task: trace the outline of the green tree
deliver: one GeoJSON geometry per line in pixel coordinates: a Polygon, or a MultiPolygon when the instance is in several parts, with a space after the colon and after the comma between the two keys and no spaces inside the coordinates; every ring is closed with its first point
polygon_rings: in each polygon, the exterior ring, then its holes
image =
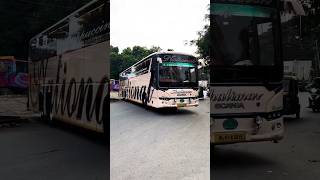
{"type": "Polygon", "coordinates": [[[119,53],[119,49],[120,48],[111,46],[111,50],[110,57],[111,61],[110,76],[111,79],[119,79],[119,73],[126,69],[135,63],[147,56],[155,52],[157,52],[161,50],[161,48],[156,46],[153,46],[149,49],[145,47],[138,46],[134,46],[132,49],[129,47],[125,48],[121,53],[119,53]]]}
{"type": "Polygon", "coordinates": [[[198,32],[198,39],[190,41],[191,46],[192,45],[196,45],[197,47],[197,53],[201,56],[199,57],[207,60],[209,59],[211,43],[209,31],[209,25],[206,25],[203,30],[198,32]]]}
{"type": "MultiPolygon", "coordinates": [[[[210,49],[212,45],[212,43],[210,39],[210,35],[209,31],[210,29],[210,25],[208,24],[204,26],[202,30],[198,32],[198,36],[197,39],[192,40],[189,42],[191,46],[192,45],[196,45],[197,47],[197,53],[201,56],[198,58],[206,59],[204,60],[209,61],[210,53],[210,49]]],[[[209,17],[210,9],[210,5],[208,5],[207,8],[207,13],[204,17],[205,21],[209,21],[210,15],[209,17]]]]}

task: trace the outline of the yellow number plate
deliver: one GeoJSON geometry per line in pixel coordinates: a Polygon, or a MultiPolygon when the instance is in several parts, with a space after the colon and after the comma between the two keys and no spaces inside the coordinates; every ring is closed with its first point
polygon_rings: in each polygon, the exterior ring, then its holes
{"type": "Polygon", "coordinates": [[[238,133],[214,133],[214,142],[217,143],[227,143],[238,142],[245,141],[246,139],[246,133],[240,132],[238,133]]]}
{"type": "Polygon", "coordinates": [[[177,107],[186,107],[186,104],[184,103],[177,103],[177,107]]]}

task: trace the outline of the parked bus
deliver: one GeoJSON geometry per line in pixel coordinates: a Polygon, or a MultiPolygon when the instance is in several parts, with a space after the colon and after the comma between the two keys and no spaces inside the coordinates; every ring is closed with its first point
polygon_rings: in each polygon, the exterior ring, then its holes
{"type": "Polygon", "coordinates": [[[99,132],[106,132],[109,116],[109,86],[109,16],[109,3],[104,0],[94,0],[89,3],[37,35],[30,40],[29,63],[30,80],[29,97],[29,105],[33,111],[40,113],[43,118],[50,121],[59,120],[99,132]]]}
{"type": "Polygon", "coordinates": [[[26,67],[26,61],[21,60],[17,60],[14,56],[0,56],[0,93],[6,89],[9,91],[16,92],[22,92],[26,90],[27,88],[28,80],[27,82],[28,77],[26,67]]]}
{"type": "Polygon", "coordinates": [[[282,85],[283,71],[283,62],[282,55],[280,19],[279,6],[279,0],[255,1],[231,0],[211,0],[210,17],[211,28],[213,46],[212,51],[213,58],[211,64],[210,88],[211,114],[211,142],[214,144],[221,144],[256,141],[277,141],[283,138],[284,127],[282,115],[283,103],[282,85]]]}
{"type": "Polygon", "coordinates": [[[111,79],[110,80],[110,91],[113,91],[118,92],[120,87],[119,82],[119,80],[111,79]]]}
{"type": "Polygon", "coordinates": [[[171,51],[166,51],[164,52],[159,52],[151,54],[120,73],[120,87],[119,96],[126,100],[128,100],[142,104],[145,106],[150,106],[156,108],[161,108],[170,107],[174,108],[183,107],[198,106],[198,80],[197,67],[198,65],[197,60],[194,56],[182,53],[179,53],[171,51]]]}
{"type": "Polygon", "coordinates": [[[9,88],[11,83],[10,82],[11,76],[15,75],[16,71],[16,69],[15,58],[12,56],[0,56],[0,88],[9,88]]]}

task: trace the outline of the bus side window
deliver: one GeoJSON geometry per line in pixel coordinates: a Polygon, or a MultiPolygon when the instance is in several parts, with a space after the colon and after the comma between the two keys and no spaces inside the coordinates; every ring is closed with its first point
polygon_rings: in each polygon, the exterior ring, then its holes
{"type": "Polygon", "coordinates": [[[146,60],[137,65],[136,64],[136,69],[135,69],[137,73],[137,75],[141,75],[145,74],[149,72],[150,60],[148,60],[150,59],[146,60]]]}
{"type": "Polygon", "coordinates": [[[150,66],[151,68],[150,64],[152,63],[150,63],[152,59],[151,58],[146,61],[146,66],[148,73],[150,70],[150,66]]]}

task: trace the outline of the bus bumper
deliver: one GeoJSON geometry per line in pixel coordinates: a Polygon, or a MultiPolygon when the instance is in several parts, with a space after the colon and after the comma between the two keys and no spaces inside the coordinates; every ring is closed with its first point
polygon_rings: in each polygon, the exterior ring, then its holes
{"type": "Polygon", "coordinates": [[[247,118],[248,119],[238,119],[239,127],[235,129],[231,130],[227,130],[223,128],[223,119],[217,119],[213,124],[211,119],[210,128],[210,142],[215,145],[224,144],[229,144],[247,142],[270,141],[277,142],[283,138],[284,131],[283,122],[282,118],[270,121],[266,121],[259,127],[257,127],[252,117],[251,119],[247,118]]]}
{"type": "Polygon", "coordinates": [[[163,106],[163,108],[176,108],[191,107],[196,107],[200,105],[197,103],[193,103],[191,104],[182,104],[168,105],[163,106]]]}
{"type": "Polygon", "coordinates": [[[170,107],[174,108],[189,107],[195,107],[199,106],[199,101],[198,99],[186,100],[183,102],[179,102],[179,100],[173,100],[173,99],[168,101],[164,100],[160,100],[161,102],[161,106],[159,107],[167,107],[171,108],[170,107]]]}

